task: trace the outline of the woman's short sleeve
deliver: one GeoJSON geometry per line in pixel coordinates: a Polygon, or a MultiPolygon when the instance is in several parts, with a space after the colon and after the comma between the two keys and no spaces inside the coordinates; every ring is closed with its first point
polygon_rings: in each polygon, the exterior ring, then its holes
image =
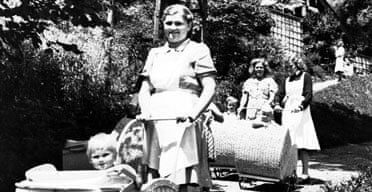
{"type": "Polygon", "coordinates": [[[194,51],[195,60],[195,70],[194,68],[197,77],[201,77],[205,76],[214,75],[216,74],[216,70],[210,53],[210,49],[205,44],[201,43],[200,43],[194,51]]]}
{"type": "Polygon", "coordinates": [[[250,79],[248,79],[243,83],[242,92],[244,94],[248,94],[249,92],[249,83],[250,79]]]}
{"type": "Polygon", "coordinates": [[[148,54],[144,67],[141,73],[139,74],[144,77],[149,77],[150,71],[153,64],[154,54],[155,56],[154,51],[155,53],[154,49],[151,49],[148,54]]]}
{"type": "Polygon", "coordinates": [[[275,81],[274,79],[270,78],[269,82],[269,86],[270,92],[274,93],[274,94],[278,92],[278,85],[275,81]]]}

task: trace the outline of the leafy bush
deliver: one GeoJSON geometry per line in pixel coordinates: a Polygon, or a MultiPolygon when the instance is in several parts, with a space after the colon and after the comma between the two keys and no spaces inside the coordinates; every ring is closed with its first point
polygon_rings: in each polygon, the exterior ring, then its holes
{"type": "Polygon", "coordinates": [[[14,183],[24,178],[24,172],[33,166],[43,163],[51,163],[61,170],[62,162],[62,151],[66,138],[75,139],[85,139],[97,132],[103,131],[108,132],[112,130],[119,119],[126,114],[129,97],[127,93],[119,94],[112,89],[106,89],[105,82],[96,81],[88,74],[84,60],[78,60],[76,56],[67,54],[61,55],[56,55],[49,49],[43,52],[34,51],[26,42],[23,53],[25,60],[21,63],[16,62],[12,63],[3,58],[0,73],[0,87],[2,91],[0,95],[0,129],[1,133],[0,140],[1,162],[5,164],[0,175],[0,188],[5,191],[14,191],[14,183]]]}
{"type": "Polygon", "coordinates": [[[14,188],[14,182],[22,178],[26,169],[41,163],[49,162],[54,164],[59,168],[61,164],[62,155],[61,151],[64,143],[63,125],[62,120],[65,116],[61,107],[61,82],[60,78],[61,72],[59,69],[47,55],[37,55],[29,49],[25,53],[24,62],[20,63],[9,63],[5,58],[0,73],[0,87],[2,91],[0,95],[0,129],[1,133],[0,140],[0,150],[2,153],[0,160],[4,165],[0,174],[0,188],[5,191],[14,188]]]}
{"type": "Polygon", "coordinates": [[[312,65],[320,65],[326,69],[327,71],[331,71],[328,66],[333,65],[335,59],[333,46],[337,40],[341,38],[342,32],[340,28],[337,20],[329,10],[324,10],[324,13],[320,14],[311,13],[306,16],[303,23],[304,29],[304,33],[305,55],[312,65]]]}
{"type": "Polygon", "coordinates": [[[272,65],[274,67],[280,64],[282,52],[275,40],[270,37],[270,28],[274,25],[274,21],[271,19],[268,11],[260,6],[258,1],[212,1],[210,4],[210,8],[209,12],[210,16],[207,21],[206,32],[206,42],[210,47],[213,55],[215,59],[215,63],[217,70],[222,78],[231,80],[235,83],[247,79],[249,63],[254,57],[267,57],[272,65]]]}
{"type": "Polygon", "coordinates": [[[371,76],[362,77],[354,76],[349,79],[341,82],[334,86],[329,87],[315,94],[313,99],[312,110],[312,115],[320,142],[322,147],[329,147],[349,143],[358,143],[372,140],[372,99],[371,95],[372,87],[372,83],[370,80],[371,76]]]}
{"type": "Polygon", "coordinates": [[[354,176],[349,180],[342,182],[338,184],[326,183],[322,188],[324,192],[367,192],[372,191],[372,167],[361,167],[361,171],[362,170],[358,176],[354,176]]]}
{"type": "Polygon", "coordinates": [[[353,50],[357,52],[368,56],[372,56],[371,49],[372,38],[370,34],[372,33],[372,1],[354,0],[350,0],[344,2],[339,8],[338,12],[340,16],[341,23],[345,29],[346,37],[345,41],[349,46],[353,50]]]}
{"type": "Polygon", "coordinates": [[[100,131],[107,132],[111,131],[117,122],[121,117],[126,115],[126,107],[129,100],[128,92],[120,93],[116,92],[114,86],[108,86],[106,81],[95,80],[88,72],[89,68],[89,64],[72,57],[65,57],[64,61],[68,61],[61,64],[75,65],[74,69],[70,71],[63,70],[63,102],[62,107],[64,110],[65,114],[69,115],[67,120],[70,120],[76,127],[68,137],[72,137],[84,139],[100,131]]]}

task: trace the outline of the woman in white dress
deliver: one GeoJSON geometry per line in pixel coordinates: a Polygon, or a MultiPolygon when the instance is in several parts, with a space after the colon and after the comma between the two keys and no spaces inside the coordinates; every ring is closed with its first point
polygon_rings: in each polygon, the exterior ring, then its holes
{"type": "Polygon", "coordinates": [[[142,83],[139,95],[139,102],[141,109],[141,114],[136,118],[140,119],[157,118],[176,118],[179,120],[155,121],[147,123],[146,132],[146,137],[147,145],[145,162],[151,170],[158,172],[161,176],[171,180],[180,186],[180,191],[186,191],[189,184],[198,185],[207,188],[211,186],[211,180],[206,160],[200,152],[201,130],[198,126],[197,120],[210,103],[215,91],[215,78],[216,71],[211,57],[209,48],[203,43],[197,43],[189,39],[192,27],[193,16],[191,12],[186,6],[175,4],[165,8],[162,19],[166,42],[163,46],[151,49],[148,55],[142,74],[145,78],[142,83]]]}
{"type": "Polygon", "coordinates": [[[293,57],[287,66],[290,76],[286,78],[285,83],[281,86],[277,95],[275,110],[282,110],[282,126],[288,127],[289,128],[292,140],[297,147],[298,148],[299,158],[302,162],[302,175],[299,176],[306,182],[309,181],[309,175],[308,171],[309,165],[309,151],[320,150],[320,148],[312,118],[310,111],[310,103],[312,99],[312,80],[310,75],[305,71],[306,67],[302,59],[293,57]],[[283,111],[281,106],[284,106],[283,111]]]}
{"type": "Polygon", "coordinates": [[[341,40],[337,42],[337,47],[335,49],[335,55],[336,59],[335,64],[335,70],[334,68],[335,73],[338,75],[338,80],[341,81],[344,74],[344,70],[345,66],[344,67],[345,59],[344,61],[345,56],[345,52],[344,45],[342,40],[341,40]]]}

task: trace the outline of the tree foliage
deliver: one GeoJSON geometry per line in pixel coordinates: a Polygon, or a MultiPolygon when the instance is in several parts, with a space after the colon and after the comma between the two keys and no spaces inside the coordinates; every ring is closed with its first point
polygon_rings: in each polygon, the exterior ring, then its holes
{"type": "Polygon", "coordinates": [[[41,163],[50,162],[60,167],[61,150],[64,143],[64,132],[62,122],[67,119],[61,108],[62,100],[61,81],[60,77],[61,73],[59,69],[47,55],[39,54],[35,53],[27,43],[23,43],[22,46],[25,52],[24,63],[14,63],[5,67],[1,68],[0,73],[1,82],[0,87],[3,90],[0,95],[0,113],[1,117],[0,126],[0,130],[2,134],[0,138],[1,147],[0,151],[4,154],[0,157],[0,162],[7,164],[0,175],[0,188],[4,191],[14,191],[14,182],[19,181],[24,175],[24,171],[31,167],[41,163]]]}
{"type": "Polygon", "coordinates": [[[345,1],[334,10],[327,8],[323,10],[320,14],[308,14],[304,21],[305,38],[304,39],[306,47],[305,51],[307,55],[314,64],[324,64],[331,65],[334,61],[334,51],[333,47],[338,39],[343,39],[347,50],[347,54],[363,54],[368,56],[372,56],[372,41],[371,37],[372,31],[372,1],[356,0],[351,0],[349,1],[345,1]]]}
{"type": "Polygon", "coordinates": [[[131,4],[130,8],[124,7],[118,7],[117,11],[118,13],[117,18],[118,22],[113,27],[115,31],[114,42],[112,48],[113,65],[127,66],[122,75],[121,74],[122,82],[126,84],[128,88],[128,92],[131,93],[138,91],[138,73],[141,71],[147,56],[149,49],[154,46],[152,37],[153,33],[153,21],[152,23],[154,6],[153,1],[148,0],[131,4]],[[126,63],[123,63],[123,59],[126,59],[126,63]]]}
{"type": "Polygon", "coordinates": [[[240,98],[240,91],[242,82],[246,80],[250,75],[248,71],[250,60],[256,57],[267,57],[273,69],[281,65],[283,53],[278,44],[270,35],[270,30],[274,23],[270,16],[269,11],[259,5],[259,1],[232,0],[228,1],[215,0],[209,2],[209,16],[207,20],[206,33],[206,43],[210,46],[218,73],[218,80],[230,82],[231,83],[220,83],[218,90],[218,99],[220,103],[228,95],[233,95],[240,98]]]}
{"type": "Polygon", "coordinates": [[[324,64],[328,65],[332,63],[335,59],[333,46],[335,45],[335,42],[341,38],[343,33],[339,25],[339,22],[335,16],[328,10],[323,10],[327,12],[320,14],[316,14],[312,13],[308,14],[305,18],[303,23],[304,29],[304,34],[305,54],[312,65],[317,65],[324,64]]]}
{"type": "Polygon", "coordinates": [[[10,59],[18,60],[22,54],[20,54],[22,41],[31,39],[34,46],[38,47],[41,42],[40,34],[51,24],[57,24],[66,20],[70,21],[75,25],[80,25],[84,27],[104,26],[108,24],[100,17],[99,13],[102,9],[101,5],[98,1],[84,0],[80,1],[68,0],[45,0],[41,1],[37,0],[1,0],[0,7],[1,10],[0,17],[1,26],[0,31],[0,49],[1,53],[6,55],[10,59]]]}
{"type": "Polygon", "coordinates": [[[146,29],[151,29],[151,17],[145,17],[146,21],[142,22],[144,13],[151,9],[151,3],[142,4],[134,1],[115,1],[114,5],[101,1],[47,1],[28,0],[12,6],[1,2],[0,8],[7,11],[0,13],[1,18],[0,39],[1,58],[0,73],[1,80],[0,87],[3,91],[0,95],[0,111],[1,117],[0,124],[2,135],[0,139],[2,155],[0,161],[9,165],[0,174],[0,188],[4,191],[14,191],[14,183],[24,179],[24,172],[31,167],[43,163],[54,163],[60,170],[61,164],[62,149],[66,138],[73,139],[86,139],[93,134],[100,131],[109,132],[121,118],[127,114],[127,104],[130,99],[129,95],[136,80],[137,65],[133,61],[142,61],[144,56],[147,52],[148,33],[140,34],[146,29]],[[106,22],[107,16],[106,12],[109,6],[114,6],[117,19],[111,29],[106,22]],[[55,39],[46,39],[49,43],[49,48],[42,50],[38,49],[46,37],[46,31],[55,39]],[[75,54],[71,51],[71,47],[79,48],[79,54],[75,54]],[[114,42],[110,46],[106,46],[108,41],[114,42]],[[110,79],[107,87],[105,79],[110,79]]]}
{"type": "Polygon", "coordinates": [[[359,53],[367,55],[372,56],[372,2],[363,0],[351,0],[343,2],[344,4],[339,11],[341,22],[345,24],[347,28],[345,41],[349,44],[351,49],[359,53]]]}

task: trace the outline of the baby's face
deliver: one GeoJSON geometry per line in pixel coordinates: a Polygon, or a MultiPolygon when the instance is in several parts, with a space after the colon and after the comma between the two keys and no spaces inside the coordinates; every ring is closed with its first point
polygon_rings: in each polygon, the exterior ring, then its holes
{"type": "Polygon", "coordinates": [[[227,105],[227,110],[231,112],[235,111],[237,106],[236,103],[230,102],[228,102],[227,105]]]}
{"type": "Polygon", "coordinates": [[[115,154],[111,151],[107,149],[96,149],[91,155],[90,161],[93,167],[98,170],[104,170],[114,166],[115,156],[115,154]]]}

